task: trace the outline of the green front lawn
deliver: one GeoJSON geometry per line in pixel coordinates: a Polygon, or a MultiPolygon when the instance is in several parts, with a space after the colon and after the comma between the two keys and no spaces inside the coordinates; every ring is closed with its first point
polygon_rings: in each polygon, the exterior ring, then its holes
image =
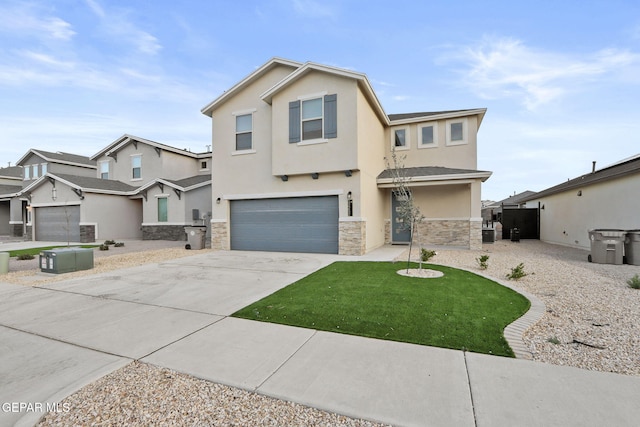
{"type": "Polygon", "coordinates": [[[445,277],[425,279],[401,276],[395,272],[407,264],[378,262],[336,262],[233,314],[237,317],[355,335],[490,354],[514,357],[513,353],[503,335],[504,328],[527,311],[531,304],[525,297],[488,279],[462,270],[436,265],[424,264],[424,268],[442,271],[445,277]]]}
{"type": "MultiPolygon", "coordinates": [[[[23,254],[29,254],[35,256],[39,255],[41,251],[47,250],[68,247],[66,246],[50,246],[46,247],[32,248],[26,249],[9,251],[9,257],[16,257],[23,254]]],[[[71,245],[71,247],[90,248],[94,248],[100,245],[71,245]]]]}

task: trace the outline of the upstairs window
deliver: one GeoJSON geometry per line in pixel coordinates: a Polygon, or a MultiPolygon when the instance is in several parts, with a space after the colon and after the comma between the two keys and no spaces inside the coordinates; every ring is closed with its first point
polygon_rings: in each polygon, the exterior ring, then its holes
{"type": "Polygon", "coordinates": [[[252,114],[245,114],[236,116],[236,151],[247,150],[252,150],[252,114]]]}
{"type": "Polygon", "coordinates": [[[419,130],[418,135],[419,139],[418,146],[419,148],[423,148],[438,147],[438,131],[437,122],[432,124],[419,126],[419,130]]]}
{"type": "Polygon", "coordinates": [[[467,143],[467,119],[456,119],[454,120],[447,120],[447,127],[446,131],[447,135],[446,145],[459,145],[467,143]]]}
{"type": "Polygon", "coordinates": [[[141,173],[142,161],[142,156],[140,155],[135,155],[131,157],[132,177],[132,179],[141,179],[142,177],[141,173]]]}
{"type": "Polygon", "coordinates": [[[38,166],[39,165],[36,164],[32,165],[32,177],[35,178],[33,179],[38,178],[38,166]]]}
{"type": "Polygon", "coordinates": [[[337,95],[334,94],[315,97],[308,97],[289,103],[289,143],[295,143],[306,141],[318,141],[333,138],[337,138],[337,95]]]}
{"type": "Polygon", "coordinates": [[[109,178],[109,162],[107,161],[102,161],[104,162],[100,162],[100,178],[103,179],[108,180],[109,178]]]}
{"type": "Polygon", "coordinates": [[[322,97],[314,99],[302,101],[302,111],[301,115],[302,119],[302,140],[322,139],[323,107],[322,97]]]}
{"type": "Polygon", "coordinates": [[[24,180],[30,180],[31,178],[31,168],[30,166],[26,166],[23,168],[24,172],[24,180]]]}
{"type": "Polygon", "coordinates": [[[409,128],[397,128],[392,130],[391,135],[391,144],[394,149],[399,150],[405,150],[410,148],[409,139],[409,128]]]}
{"type": "Polygon", "coordinates": [[[41,174],[44,176],[47,172],[48,168],[47,170],[47,165],[48,164],[44,163],[42,164],[41,165],[41,174]]]}

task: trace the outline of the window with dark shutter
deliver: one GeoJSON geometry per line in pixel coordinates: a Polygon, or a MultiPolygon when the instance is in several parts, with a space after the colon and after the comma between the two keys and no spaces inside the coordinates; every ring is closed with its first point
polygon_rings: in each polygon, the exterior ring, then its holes
{"type": "Polygon", "coordinates": [[[324,138],[337,138],[337,94],[332,94],[330,95],[325,95],[324,100],[324,138]]]}

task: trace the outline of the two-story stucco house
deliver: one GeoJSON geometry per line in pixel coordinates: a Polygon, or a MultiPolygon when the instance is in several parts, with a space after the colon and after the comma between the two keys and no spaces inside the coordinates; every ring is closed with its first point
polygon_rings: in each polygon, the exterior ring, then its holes
{"type": "Polygon", "coordinates": [[[448,245],[481,248],[481,185],[492,173],[477,170],[477,133],[486,109],[390,115],[386,114],[365,74],[310,62],[304,63],[274,58],[243,79],[204,108],[202,112],[212,118],[213,166],[212,248],[226,249],[334,253],[359,255],[387,243],[407,243],[408,234],[395,214],[394,184],[387,167],[392,150],[403,156],[414,199],[426,217],[419,234],[424,245],[448,245]]]}
{"type": "Polygon", "coordinates": [[[10,167],[0,168],[0,236],[21,237],[24,235],[24,225],[26,222],[22,214],[22,202],[19,198],[18,195],[22,189],[23,173],[22,167],[18,166],[8,166],[10,167]]]}
{"type": "Polygon", "coordinates": [[[27,229],[33,228],[33,240],[85,242],[110,239],[185,240],[184,225],[208,223],[208,214],[211,209],[211,196],[210,153],[194,153],[130,135],[124,135],[90,158],[75,157],[75,167],[63,169],[52,162],[45,168],[41,162],[33,162],[34,154],[42,151],[32,150],[19,161],[25,171],[25,186],[17,196],[26,201],[27,229]]]}

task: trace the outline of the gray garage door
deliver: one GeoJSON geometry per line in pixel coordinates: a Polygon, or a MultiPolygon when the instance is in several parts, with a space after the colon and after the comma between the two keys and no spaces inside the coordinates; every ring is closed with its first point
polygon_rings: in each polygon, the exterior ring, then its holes
{"type": "Polygon", "coordinates": [[[76,242],[80,242],[80,229],[79,225],[80,219],[80,206],[65,206],[63,207],[43,207],[35,209],[35,233],[37,241],[76,242]]]}
{"type": "Polygon", "coordinates": [[[284,252],[338,253],[338,196],[323,196],[321,197],[307,197],[251,200],[239,200],[231,202],[231,249],[238,250],[254,250],[284,252]]]}

